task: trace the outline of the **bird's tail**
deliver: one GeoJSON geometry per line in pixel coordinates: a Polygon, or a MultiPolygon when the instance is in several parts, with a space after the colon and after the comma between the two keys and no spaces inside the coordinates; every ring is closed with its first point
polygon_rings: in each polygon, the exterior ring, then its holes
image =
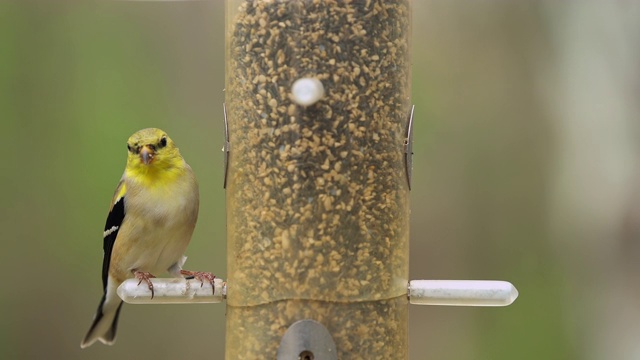
{"type": "Polygon", "coordinates": [[[85,348],[91,346],[94,342],[98,340],[107,345],[111,345],[115,342],[118,319],[122,305],[122,301],[115,292],[115,289],[110,289],[110,285],[103,296],[99,305],[92,324],[81,344],[81,348],[85,348]]]}

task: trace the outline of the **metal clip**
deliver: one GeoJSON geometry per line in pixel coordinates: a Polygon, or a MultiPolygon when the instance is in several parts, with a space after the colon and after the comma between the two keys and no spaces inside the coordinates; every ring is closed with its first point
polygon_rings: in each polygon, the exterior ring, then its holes
{"type": "Polygon", "coordinates": [[[406,137],[404,141],[404,151],[405,169],[408,186],[409,190],[411,190],[412,164],[413,151],[412,147],[413,137],[413,130],[412,132],[413,125],[413,121],[415,105],[412,105],[409,116],[406,137]]]}
{"type": "Polygon", "coordinates": [[[223,188],[226,189],[227,182],[228,168],[228,162],[230,147],[229,136],[228,123],[226,107],[226,103],[223,103],[224,123],[225,130],[224,137],[225,135],[225,140],[223,148],[224,156],[224,179],[223,188]]]}
{"type": "Polygon", "coordinates": [[[277,360],[338,360],[336,346],[328,330],[321,324],[313,320],[305,319],[296,322],[289,327],[282,338],[280,345],[277,352],[277,360]]]}

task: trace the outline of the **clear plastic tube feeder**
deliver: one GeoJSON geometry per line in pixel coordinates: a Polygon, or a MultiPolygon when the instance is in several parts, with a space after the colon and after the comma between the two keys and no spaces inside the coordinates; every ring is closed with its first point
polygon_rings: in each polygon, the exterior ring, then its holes
{"type": "Polygon", "coordinates": [[[296,349],[286,332],[321,334],[313,339],[330,339],[334,347],[317,340],[320,350],[341,359],[407,359],[407,305],[409,218],[409,190],[405,153],[410,114],[410,33],[411,5],[409,0],[366,1],[252,0],[228,0],[226,34],[226,119],[228,127],[229,152],[227,178],[228,269],[226,359],[313,358],[307,350],[289,357],[296,349]]]}

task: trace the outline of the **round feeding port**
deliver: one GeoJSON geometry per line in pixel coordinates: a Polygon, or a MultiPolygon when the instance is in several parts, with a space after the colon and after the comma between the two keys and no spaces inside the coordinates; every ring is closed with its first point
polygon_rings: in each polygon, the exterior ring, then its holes
{"type": "Polygon", "coordinates": [[[313,360],[314,358],[313,352],[306,350],[302,352],[301,352],[298,359],[301,360],[313,360]]]}
{"type": "Polygon", "coordinates": [[[323,97],[325,92],[323,84],[319,80],[315,78],[300,78],[293,83],[291,93],[291,99],[297,104],[303,106],[308,106],[312,105],[318,101],[323,97]]]}

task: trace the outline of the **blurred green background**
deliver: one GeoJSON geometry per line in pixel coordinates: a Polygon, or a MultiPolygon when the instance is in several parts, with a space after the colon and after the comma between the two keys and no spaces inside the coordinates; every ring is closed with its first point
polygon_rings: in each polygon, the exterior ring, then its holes
{"type": "MultiPolygon", "coordinates": [[[[414,173],[412,199],[411,271],[412,279],[498,279],[512,281],[520,291],[519,300],[507,308],[410,307],[410,359],[640,359],[640,144],[640,2],[475,1],[415,0],[414,5],[413,54],[413,101],[416,105],[414,173]]],[[[0,288],[0,359],[147,359],[224,358],[224,305],[164,306],[124,306],[116,346],[97,345],[81,351],[79,345],[100,299],[101,235],[112,192],[124,169],[126,138],[141,127],[160,127],[169,133],[196,172],[201,185],[201,216],[188,252],[187,269],[209,270],[226,279],[224,192],[222,188],[222,110],[224,79],[224,1],[156,2],[0,2],[0,132],[2,204],[0,251],[5,282],[0,288]]]]}

